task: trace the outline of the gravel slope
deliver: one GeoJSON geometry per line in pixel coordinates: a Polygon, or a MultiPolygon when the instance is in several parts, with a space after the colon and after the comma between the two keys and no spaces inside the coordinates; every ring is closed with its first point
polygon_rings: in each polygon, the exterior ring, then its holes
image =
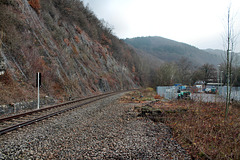
{"type": "Polygon", "coordinates": [[[133,112],[133,105],[119,104],[117,100],[122,95],[118,95],[90,104],[89,105],[61,115],[7,134],[0,136],[0,159],[178,159],[191,159],[180,146],[172,138],[169,128],[161,123],[154,123],[149,119],[137,117],[137,113],[133,112]]]}

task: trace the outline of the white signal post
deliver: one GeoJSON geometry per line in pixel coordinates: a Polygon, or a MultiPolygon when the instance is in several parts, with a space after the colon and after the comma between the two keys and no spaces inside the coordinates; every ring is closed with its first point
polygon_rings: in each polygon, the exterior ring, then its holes
{"type": "Polygon", "coordinates": [[[40,73],[38,71],[37,76],[37,80],[38,94],[38,100],[37,109],[41,108],[40,107],[40,92],[39,94],[40,90],[39,92],[40,88],[39,90],[40,86],[40,73]]]}

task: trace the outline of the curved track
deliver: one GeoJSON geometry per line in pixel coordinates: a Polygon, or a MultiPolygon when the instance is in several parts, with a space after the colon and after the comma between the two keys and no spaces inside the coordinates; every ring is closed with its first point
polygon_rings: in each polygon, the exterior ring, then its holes
{"type": "Polygon", "coordinates": [[[24,113],[11,116],[2,118],[0,120],[0,135],[2,135],[17,129],[43,120],[57,115],[74,109],[91,103],[119,93],[125,92],[126,91],[123,91],[119,92],[115,92],[107,93],[99,95],[81,99],[76,100],[51,106],[46,107],[41,109],[39,109],[24,113]]]}

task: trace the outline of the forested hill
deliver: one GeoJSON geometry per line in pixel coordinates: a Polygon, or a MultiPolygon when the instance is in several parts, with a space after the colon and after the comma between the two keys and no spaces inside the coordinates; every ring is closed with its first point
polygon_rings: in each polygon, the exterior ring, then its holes
{"type": "Polygon", "coordinates": [[[150,55],[160,60],[160,64],[163,61],[170,62],[174,61],[176,62],[182,58],[184,57],[189,59],[190,61],[199,66],[207,63],[215,65],[220,64],[222,61],[221,55],[214,55],[190,45],[186,44],[160,37],[136,37],[138,38],[127,39],[123,40],[127,43],[131,45],[135,48],[142,52],[146,55],[150,55]]]}

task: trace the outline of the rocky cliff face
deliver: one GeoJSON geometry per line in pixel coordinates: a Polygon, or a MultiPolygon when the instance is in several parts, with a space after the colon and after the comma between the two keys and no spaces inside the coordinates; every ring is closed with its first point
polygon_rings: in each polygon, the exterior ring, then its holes
{"type": "MultiPolygon", "coordinates": [[[[1,65],[2,70],[6,71],[4,75],[0,75],[1,100],[0,103],[9,103],[13,101],[20,101],[30,99],[35,99],[36,95],[36,90],[35,85],[37,72],[42,72],[42,81],[41,96],[50,96],[62,100],[67,100],[70,98],[74,98],[97,93],[124,89],[128,89],[136,87],[133,74],[128,64],[122,62],[121,64],[115,59],[111,48],[112,42],[103,33],[101,41],[94,39],[80,26],[78,22],[72,21],[58,8],[60,1],[46,1],[22,0],[3,0],[0,4],[0,16],[2,25],[0,25],[1,41],[0,49],[1,55],[1,65]]],[[[71,11],[71,8],[63,8],[67,11],[71,11]]]]}

